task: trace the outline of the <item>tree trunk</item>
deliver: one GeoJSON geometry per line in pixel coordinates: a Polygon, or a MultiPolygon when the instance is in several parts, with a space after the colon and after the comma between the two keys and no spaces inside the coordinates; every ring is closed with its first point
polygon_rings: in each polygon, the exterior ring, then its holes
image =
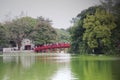
{"type": "Polygon", "coordinates": [[[23,41],[19,41],[17,42],[18,46],[18,50],[20,50],[21,46],[22,46],[21,43],[23,41]]]}
{"type": "Polygon", "coordinates": [[[97,39],[98,45],[98,47],[94,49],[94,53],[97,54],[103,54],[102,51],[102,44],[100,42],[100,38],[97,39]]]}

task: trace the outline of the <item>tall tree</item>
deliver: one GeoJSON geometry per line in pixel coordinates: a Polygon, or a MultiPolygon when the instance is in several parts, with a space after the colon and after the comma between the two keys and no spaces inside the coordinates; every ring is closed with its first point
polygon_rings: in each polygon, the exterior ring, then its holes
{"type": "Polygon", "coordinates": [[[37,25],[35,27],[35,32],[32,34],[35,34],[34,37],[35,44],[44,44],[49,43],[56,42],[57,36],[57,34],[55,30],[52,26],[51,24],[51,20],[43,18],[44,17],[38,17],[37,20],[37,25]]]}
{"type": "Polygon", "coordinates": [[[78,53],[83,54],[81,53],[86,53],[90,52],[90,50],[88,46],[84,40],[83,42],[83,34],[85,30],[83,27],[83,21],[86,17],[86,15],[94,15],[96,10],[96,8],[101,7],[99,6],[94,6],[89,8],[85,10],[84,10],[80,13],[78,14],[76,18],[74,18],[72,22],[74,22],[73,26],[69,29],[69,30],[71,37],[71,47],[70,52],[78,53]]]}
{"type": "Polygon", "coordinates": [[[67,30],[63,29],[55,29],[58,35],[57,43],[58,42],[69,42],[70,40],[69,41],[70,36],[69,32],[67,30]]]}
{"type": "Polygon", "coordinates": [[[86,41],[89,47],[97,52],[101,53],[103,52],[101,52],[103,48],[109,47],[111,45],[111,41],[110,36],[111,38],[111,32],[116,26],[115,22],[114,22],[115,20],[113,15],[105,11],[106,10],[97,9],[95,13],[95,15],[86,15],[88,16],[84,19],[84,23],[83,27],[86,29],[84,34],[83,36],[83,40],[86,41]]]}
{"type": "Polygon", "coordinates": [[[14,42],[18,45],[18,49],[22,48],[21,47],[21,43],[24,37],[25,38],[29,38],[29,36],[32,31],[34,26],[35,26],[36,22],[37,21],[33,18],[29,17],[23,17],[15,19],[10,22],[9,22],[4,25],[8,28],[8,33],[10,41],[14,42]]]}
{"type": "Polygon", "coordinates": [[[112,44],[114,49],[116,50],[116,54],[118,52],[119,54],[119,49],[118,45],[120,44],[120,35],[119,37],[120,33],[120,17],[119,19],[120,15],[120,0],[102,0],[101,3],[102,1],[102,5],[108,12],[109,10],[109,13],[113,14],[115,17],[116,28],[113,30],[112,31],[112,37],[111,35],[112,43],[114,44],[112,44]],[[108,7],[105,7],[106,6],[108,7]]]}
{"type": "Polygon", "coordinates": [[[113,11],[114,2],[113,1],[115,0],[101,0],[101,3],[104,9],[107,9],[105,10],[109,13],[112,13],[113,11]]]}
{"type": "Polygon", "coordinates": [[[1,23],[0,25],[0,47],[5,47],[7,43],[6,30],[5,25],[4,27],[1,23]]]}

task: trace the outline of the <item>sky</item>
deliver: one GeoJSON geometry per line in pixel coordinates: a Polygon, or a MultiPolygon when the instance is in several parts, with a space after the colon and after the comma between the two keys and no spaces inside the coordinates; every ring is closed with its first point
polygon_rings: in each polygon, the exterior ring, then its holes
{"type": "Polygon", "coordinates": [[[48,19],[52,20],[53,25],[51,25],[55,28],[62,28],[66,29],[70,27],[72,24],[70,22],[72,19],[73,18],[77,16],[77,14],[79,14],[82,10],[86,9],[91,6],[93,6],[99,4],[99,0],[0,0],[0,22],[1,22],[15,18],[16,16],[20,16],[21,12],[23,12],[23,15],[28,16],[32,16],[30,17],[36,18],[40,16],[43,16],[45,18],[50,18],[48,19]]]}

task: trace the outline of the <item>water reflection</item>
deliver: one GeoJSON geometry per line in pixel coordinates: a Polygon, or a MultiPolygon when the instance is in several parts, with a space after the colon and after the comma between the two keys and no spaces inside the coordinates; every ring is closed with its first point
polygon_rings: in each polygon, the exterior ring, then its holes
{"type": "MultiPolygon", "coordinates": [[[[74,77],[78,78],[75,80],[119,80],[120,78],[118,79],[114,79],[113,76],[116,77],[118,77],[119,74],[118,73],[114,75],[113,74],[113,73],[120,72],[119,70],[118,72],[119,68],[115,69],[117,70],[113,69],[113,65],[114,65],[113,61],[99,61],[95,60],[94,62],[94,60],[88,61],[84,61],[78,60],[74,59],[76,60],[71,61],[71,66],[72,72],[74,76],[74,77]]],[[[120,67],[120,65],[119,64],[115,65],[120,67]]],[[[116,60],[115,62],[117,62],[116,60]]]]}
{"type": "Polygon", "coordinates": [[[102,60],[103,61],[95,60],[89,60],[91,61],[85,60],[80,60],[80,59],[76,57],[77,58],[72,58],[70,57],[72,56],[68,55],[63,56],[63,54],[61,54],[58,56],[38,56],[6,56],[0,57],[0,80],[120,80],[120,75],[119,77],[120,71],[119,72],[120,65],[120,61],[116,61],[110,60],[106,61],[102,60]]]}
{"type": "MultiPolygon", "coordinates": [[[[2,57],[3,61],[4,62],[0,62],[1,66],[0,67],[1,74],[0,72],[0,80],[58,80],[56,76],[57,73],[59,75],[57,76],[62,76],[59,74],[58,73],[61,72],[61,74],[64,72],[64,77],[62,78],[67,78],[65,79],[70,80],[69,77],[73,76],[71,75],[70,64],[70,55],[66,56],[61,55],[63,56],[59,57],[61,56],[4,56],[2,57]]],[[[62,80],[64,79],[59,79],[62,80]]]]}
{"type": "Polygon", "coordinates": [[[119,60],[117,61],[112,61],[112,73],[113,77],[112,75],[113,80],[120,80],[120,69],[119,71],[120,67],[120,61],[119,60]]]}
{"type": "Polygon", "coordinates": [[[58,69],[54,75],[52,76],[52,80],[73,80],[74,76],[73,78],[72,73],[69,67],[67,65],[66,67],[62,67],[58,69]]]}
{"type": "Polygon", "coordinates": [[[3,56],[3,63],[14,62],[18,63],[19,57],[17,56],[13,57],[15,56],[3,56]]]}
{"type": "Polygon", "coordinates": [[[20,61],[23,67],[26,68],[30,68],[35,62],[35,56],[21,56],[20,59],[20,61]]]}
{"type": "Polygon", "coordinates": [[[28,68],[34,64],[35,62],[35,56],[3,56],[3,63],[7,63],[14,62],[18,64],[21,64],[23,66],[21,67],[28,68]]]}
{"type": "Polygon", "coordinates": [[[60,61],[57,57],[58,60],[56,60],[57,64],[58,66],[59,64],[59,67],[55,72],[51,78],[51,80],[73,80],[74,78],[71,71],[70,62],[70,56],[66,57],[62,57],[59,59],[61,59],[60,61]],[[62,64],[62,65],[61,66],[61,64],[62,64]]]}
{"type": "Polygon", "coordinates": [[[102,62],[104,61],[90,61],[92,62],[87,62],[83,63],[84,65],[84,69],[83,67],[84,73],[84,80],[112,80],[111,66],[110,62],[108,61],[102,62]]]}

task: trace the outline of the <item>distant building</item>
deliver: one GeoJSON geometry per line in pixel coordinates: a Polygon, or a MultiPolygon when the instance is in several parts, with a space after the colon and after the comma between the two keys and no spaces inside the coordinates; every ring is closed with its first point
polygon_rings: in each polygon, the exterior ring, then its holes
{"type": "Polygon", "coordinates": [[[34,47],[33,41],[32,41],[29,39],[24,39],[23,38],[22,43],[21,49],[24,50],[32,50],[34,47]]]}

